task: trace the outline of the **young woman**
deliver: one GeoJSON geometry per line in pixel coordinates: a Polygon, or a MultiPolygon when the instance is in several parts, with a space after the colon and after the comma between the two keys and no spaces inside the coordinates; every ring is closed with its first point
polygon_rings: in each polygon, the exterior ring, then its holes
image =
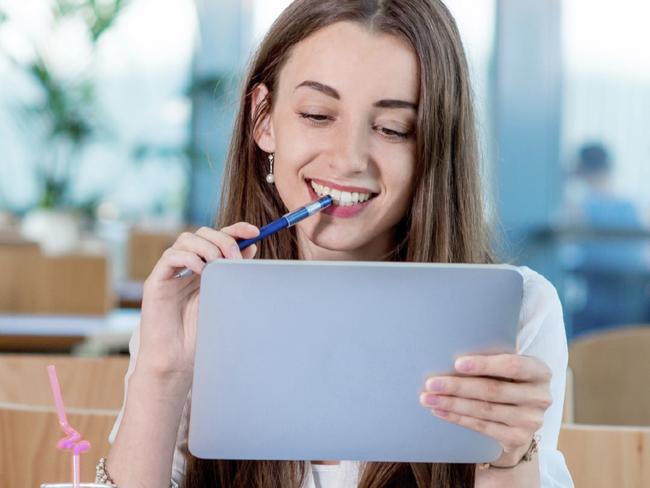
{"type": "Polygon", "coordinates": [[[114,430],[115,439],[108,458],[99,464],[100,477],[111,477],[119,487],[169,487],[170,478],[189,487],[442,487],[558,487],[573,486],[562,456],[556,448],[561,416],[567,355],[560,303],[553,287],[535,272],[523,267],[525,286],[517,354],[459,358],[455,366],[462,375],[428,378],[418,401],[437,417],[489,435],[503,446],[503,455],[490,466],[402,463],[360,463],[345,461],[263,462],[207,461],[193,458],[187,451],[188,408],[193,366],[199,278],[205,263],[218,259],[259,258],[492,263],[479,185],[478,156],[467,64],[456,26],[446,7],[439,0],[297,0],[278,18],[259,48],[246,77],[228,159],[217,229],[203,228],[193,234],[185,232],[161,258],[145,283],[141,327],[132,342],[124,408],[114,430]],[[326,193],[333,194],[334,206],[239,253],[235,239],[255,237],[259,226],[326,193]],[[173,279],[183,266],[195,271],[192,277],[173,279]]]}

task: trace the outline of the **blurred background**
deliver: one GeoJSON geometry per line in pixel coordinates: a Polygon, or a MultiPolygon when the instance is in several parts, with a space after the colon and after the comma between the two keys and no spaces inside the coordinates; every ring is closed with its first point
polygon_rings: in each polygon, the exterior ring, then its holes
{"type": "MultiPolygon", "coordinates": [[[[238,95],[238,84],[251,52],[288,0],[174,0],[0,0],[0,270],[0,350],[6,353],[62,352],[94,357],[127,351],[128,339],[138,322],[142,283],[161,254],[183,230],[211,224],[217,205],[224,161],[238,95]]],[[[623,413],[580,411],[578,397],[600,390],[615,398],[611,385],[603,387],[604,377],[620,367],[650,375],[648,336],[650,317],[650,110],[649,2],[629,0],[445,0],[458,23],[470,61],[489,210],[497,235],[495,243],[503,261],[532,267],[548,277],[560,293],[575,371],[575,411],[586,423],[650,425],[649,386],[644,382],[645,398],[628,401],[645,407],[645,416],[623,413]],[[598,355],[598,366],[588,362],[598,355]]],[[[616,377],[611,382],[639,389],[636,383],[616,377]]],[[[586,396],[581,405],[603,403],[586,396]]]]}

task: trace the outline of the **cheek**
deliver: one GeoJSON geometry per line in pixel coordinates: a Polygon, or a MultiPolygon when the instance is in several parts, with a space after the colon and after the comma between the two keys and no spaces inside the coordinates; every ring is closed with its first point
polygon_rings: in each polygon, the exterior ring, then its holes
{"type": "Polygon", "coordinates": [[[303,176],[303,169],[308,162],[313,158],[313,152],[309,148],[297,147],[301,144],[293,145],[284,146],[289,150],[286,152],[276,152],[276,159],[274,165],[275,185],[275,189],[288,210],[292,211],[310,202],[310,196],[309,191],[303,176]]]}
{"type": "Polygon", "coordinates": [[[310,161],[318,154],[323,152],[331,143],[323,132],[318,130],[311,130],[306,125],[304,121],[299,120],[295,114],[288,110],[284,110],[275,114],[274,121],[274,126],[276,142],[276,156],[279,164],[287,163],[287,170],[291,170],[310,161]]]}
{"type": "Polygon", "coordinates": [[[398,224],[403,219],[412,203],[413,194],[410,186],[405,183],[399,190],[393,194],[387,204],[388,207],[385,211],[384,218],[382,219],[387,225],[391,227],[398,224]]]}
{"type": "Polygon", "coordinates": [[[393,152],[393,154],[387,153],[388,158],[384,158],[384,164],[382,164],[382,178],[386,187],[388,195],[393,204],[398,205],[411,198],[414,185],[415,159],[413,153],[409,147],[402,150],[393,152]]]}
{"type": "Polygon", "coordinates": [[[285,185],[290,185],[295,186],[297,180],[306,161],[313,157],[313,150],[308,147],[304,142],[298,140],[294,143],[289,143],[279,144],[276,149],[274,165],[274,172],[276,176],[276,186],[279,188],[285,185]]]}
{"type": "Polygon", "coordinates": [[[390,226],[396,225],[404,216],[408,210],[412,202],[414,189],[414,162],[402,159],[403,165],[395,166],[391,166],[390,171],[381,176],[385,178],[386,196],[385,205],[382,213],[383,215],[382,220],[390,226]]]}
{"type": "Polygon", "coordinates": [[[292,136],[291,132],[283,133],[276,144],[275,165],[275,172],[294,182],[296,176],[304,166],[314,159],[321,151],[319,147],[307,138],[304,137],[292,136]]]}

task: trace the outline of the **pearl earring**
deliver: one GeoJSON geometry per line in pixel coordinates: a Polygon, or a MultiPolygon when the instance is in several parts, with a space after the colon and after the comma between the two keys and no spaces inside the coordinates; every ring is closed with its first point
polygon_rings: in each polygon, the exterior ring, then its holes
{"type": "Polygon", "coordinates": [[[272,184],[274,183],[273,165],[274,155],[275,154],[271,153],[268,156],[269,163],[270,167],[269,172],[266,176],[266,179],[267,183],[272,184]]]}

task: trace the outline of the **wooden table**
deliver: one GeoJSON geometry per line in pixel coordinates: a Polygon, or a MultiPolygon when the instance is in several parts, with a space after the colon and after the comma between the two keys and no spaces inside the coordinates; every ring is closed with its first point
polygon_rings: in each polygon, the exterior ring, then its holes
{"type": "Polygon", "coordinates": [[[107,315],[99,316],[3,314],[0,314],[0,351],[59,351],[75,349],[76,353],[86,355],[100,355],[126,349],[130,338],[140,321],[140,311],[136,309],[117,309],[107,315]]]}

